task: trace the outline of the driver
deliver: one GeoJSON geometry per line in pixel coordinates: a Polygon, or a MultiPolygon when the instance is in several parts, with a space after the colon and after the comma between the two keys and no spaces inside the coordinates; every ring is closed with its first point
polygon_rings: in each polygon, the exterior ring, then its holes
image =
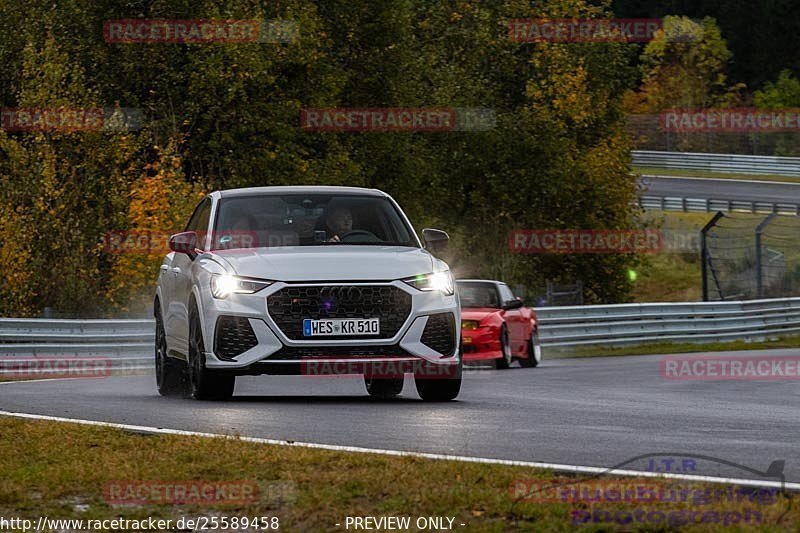
{"type": "Polygon", "coordinates": [[[353,230],[353,220],[352,213],[347,209],[342,207],[338,207],[329,213],[326,220],[326,224],[328,228],[328,234],[332,236],[328,240],[328,242],[340,242],[342,237],[349,233],[353,230]]]}

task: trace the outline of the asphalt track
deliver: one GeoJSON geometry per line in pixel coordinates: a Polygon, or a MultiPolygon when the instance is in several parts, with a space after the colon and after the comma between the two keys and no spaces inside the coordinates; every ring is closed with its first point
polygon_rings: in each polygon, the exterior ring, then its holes
{"type": "Polygon", "coordinates": [[[644,195],[739,201],[748,201],[793,204],[800,204],[800,183],[792,183],[765,181],[729,179],[695,178],[686,178],[666,176],[646,175],[639,179],[644,195]]]}
{"type": "MultiPolygon", "coordinates": [[[[786,481],[800,482],[800,413],[800,381],[677,381],[661,378],[658,355],[583,359],[545,359],[537,369],[468,370],[459,400],[439,405],[421,402],[409,378],[401,397],[386,402],[367,397],[360,377],[267,376],[238,378],[234,400],[222,403],[198,402],[181,398],[161,398],[155,391],[152,375],[4,383],[0,385],[0,410],[144,426],[326,444],[477,457],[629,469],[768,480],[776,479],[762,474],[773,461],[784,460],[786,481]]],[[[739,355],[800,355],[800,349],[735,353],[739,355]]]]}

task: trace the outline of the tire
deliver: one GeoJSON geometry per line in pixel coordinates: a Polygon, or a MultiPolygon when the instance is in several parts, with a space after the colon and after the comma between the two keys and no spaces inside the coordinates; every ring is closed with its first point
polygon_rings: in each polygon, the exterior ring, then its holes
{"type": "Polygon", "coordinates": [[[376,398],[385,399],[393,398],[401,393],[404,385],[404,377],[402,376],[395,378],[372,378],[364,375],[364,378],[366,389],[369,395],[376,398]]]}
{"type": "Polygon", "coordinates": [[[460,392],[462,378],[463,364],[463,360],[460,360],[455,377],[436,379],[428,379],[424,377],[415,376],[415,385],[418,393],[422,400],[428,402],[441,402],[450,401],[456,398],[460,392]]]}
{"type": "Polygon", "coordinates": [[[512,355],[509,336],[506,324],[501,327],[500,338],[502,358],[495,359],[495,365],[498,370],[508,369],[512,361],[512,355]]]}
{"type": "Polygon", "coordinates": [[[163,396],[173,396],[184,394],[186,383],[185,366],[182,362],[168,356],[167,351],[165,332],[158,301],[155,305],[156,332],[155,341],[155,356],[156,384],[159,394],[163,396]]]}
{"type": "Polygon", "coordinates": [[[528,357],[519,360],[522,367],[529,368],[534,368],[538,366],[541,361],[542,355],[542,351],[537,332],[535,330],[528,342],[528,357]]]}
{"type": "Polygon", "coordinates": [[[200,319],[195,307],[190,314],[189,341],[189,359],[188,372],[189,392],[192,398],[199,400],[211,400],[220,401],[230,399],[233,393],[235,384],[235,376],[222,374],[208,370],[205,365],[204,344],[200,327],[200,319]]]}

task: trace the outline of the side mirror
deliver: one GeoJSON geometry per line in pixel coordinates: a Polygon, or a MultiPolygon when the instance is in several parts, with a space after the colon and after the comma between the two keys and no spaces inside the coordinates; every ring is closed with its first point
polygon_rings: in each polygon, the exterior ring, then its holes
{"type": "Polygon", "coordinates": [[[197,246],[197,234],[193,231],[187,231],[172,235],[169,240],[169,249],[174,252],[187,254],[191,259],[196,255],[195,250],[197,246]]]}
{"type": "Polygon", "coordinates": [[[437,252],[446,249],[449,239],[449,235],[445,232],[441,230],[427,228],[423,230],[423,240],[425,244],[425,248],[432,252],[437,252]]]}
{"type": "Polygon", "coordinates": [[[508,301],[503,304],[502,309],[507,311],[509,310],[518,309],[524,306],[523,301],[516,299],[508,301]]]}

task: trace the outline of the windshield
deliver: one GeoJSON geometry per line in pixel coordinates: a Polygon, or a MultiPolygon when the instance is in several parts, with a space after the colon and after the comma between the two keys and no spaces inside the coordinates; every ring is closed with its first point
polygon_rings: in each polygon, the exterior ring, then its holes
{"type": "Polygon", "coordinates": [[[463,282],[457,282],[457,284],[462,308],[479,308],[483,307],[496,308],[500,308],[498,293],[495,284],[485,283],[463,282]]]}
{"type": "Polygon", "coordinates": [[[388,198],[373,196],[317,194],[291,194],[287,195],[264,195],[222,198],[219,203],[216,219],[212,249],[294,246],[349,245],[389,245],[418,247],[418,242],[396,208],[388,198]]]}

